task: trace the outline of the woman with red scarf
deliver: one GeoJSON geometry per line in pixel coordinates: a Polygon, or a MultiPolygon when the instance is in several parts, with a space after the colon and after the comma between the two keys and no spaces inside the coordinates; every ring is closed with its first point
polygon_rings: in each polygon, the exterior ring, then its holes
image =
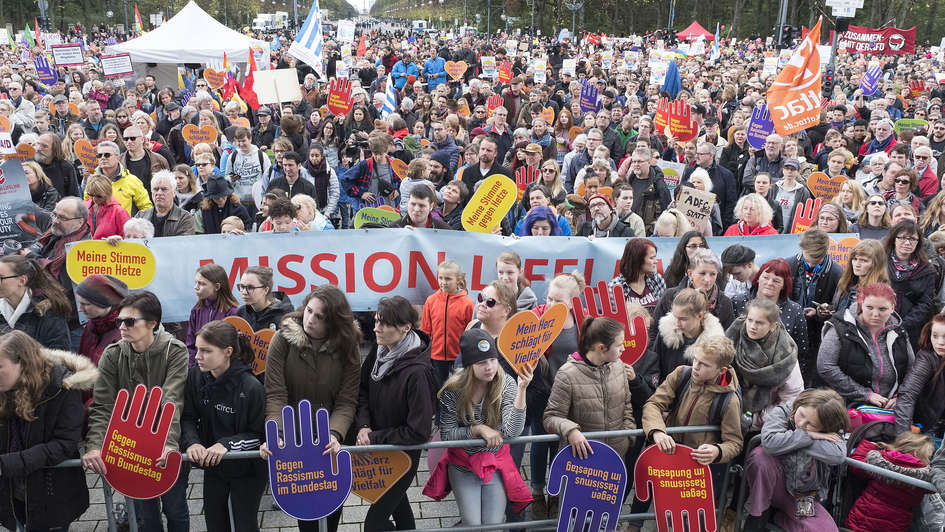
{"type": "Polygon", "coordinates": [[[120,340],[120,333],[115,323],[118,312],[116,307],[128,294],[128,287],[123,281],[108,275],[92,274],[76,286],[76,297],[78,308],[89,320],[84,327],[79,346],[78,353],[87,357],[96,365],[102,353],[107,346],[120,340]]]}

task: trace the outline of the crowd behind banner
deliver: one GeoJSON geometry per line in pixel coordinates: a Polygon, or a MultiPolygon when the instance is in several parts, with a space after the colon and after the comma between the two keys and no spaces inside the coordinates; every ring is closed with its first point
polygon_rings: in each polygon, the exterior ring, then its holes
{"type": "MultiPolygon", "coordinates": [[[[547,467],[560,446],[583,459],[594,449],[585,432],[642,428],[646,437],[604,440],[631,466],[650,444],[669,454],[681,443],[720,480],[727,463],[743,463],[749,489],[749,531],[773,522],[788,530],[941,530],[945,517],[941,495],[899,487],[864,474],[843,507],[827,504],[836,465],[849,457],[929,481],[945,494],[945,453],[936,453],[945,434],[945,221],[941,49],[894,56],[839,54],[833,88],[815,125],[786,137],[764,128],[766,92],[777,74],[773,52],[760,41],[723,40],[714,59],[672,53],[654,36],[578,40],[421,37],[394,22],[359,27],[368,44],[353,57],[346,43],[324,42],[325,76],[273,45],[271,67],[296,70],[301,98],[274,105],[256,105],[249,91],[214,88],[218,76],[186,73],[176,87],[159,86],[154,77],[103,80],[97,59],[108,34],[71,32],[63,39],[84,42],[84,65],[58,68],[51,83],[39,46],[2,46],[0,123],[18,149],[34,209],[15,218],[19,241],[5,241],[0,262],[0,495],[0,525],[36,530],[66,527],[89,508],[84,472],[107,473],[108,421],[121,390],[158,386],[175,411],[157,467],[181,450],[191,459],[165,494],[133,503],[143,529],[189,530],[188,468],[204,468],[204,517],[208,530],[254,530],[267,481],[264,461],[220,461],[229,451],[258,450],[262,459],[273,455],[263,425],[304,399],[329,411],[326,453],[336,455],[343,445],[399,444],[482,438],[484,445],[448,450],[436,464],[422,493],[436,501],[453,491],[465,526],[554,517],[562,507],[547,467]],[[144,241],[157,260],[156,278],[141,291],[109,275],[70,276],[68,252],[92,239],[118,246],[126,238],[144,241]],[[559,303],[568,307],[564,326],[533,366],[513,367],[500,352],[502,330],[520,310],[547,317],[559,303]],[[500,192],[471,207],[490,222],[471,235],[465,210],[481,183],[498,174],[517,194],[507,213],[496,211],[500,192]],[[526,433],[559,435],[559,444],[506,445],[503,440],[526,433]],[[648,349],[630,365],[621,360],[627,338],[643,341],[648,349]],[[688,119],[687,133],[661,122],[662,96],[675,100],[669,122],[688,119]],[[720,425],[721,432],[667,435],[667,426],[720,425]],[[44,468],[80,456],[84,470],[44,468]],[[268,342],[263,372],[256,352],[263,332],[268,342]],[[520,474],[524,453],[531,453],[527,485],[520,474]],[[348,84],[339,81],[337,65],[347,65],[348,84]],[[746,453],[746,443],[760,433],[761,445],[746,453]],[[648,325],[627,333],[637,315],[648,325]],[[596,299],[617,308],[598,313],[596,299]]],[[[416,528],[407,494],[422,454],[410,450],[407,472],[368,508],[365,531],[416,528]]],[[[648,508],[638,491],[630,503],[636,514],[648,508]]],[[[621,530],[639,530],[642,523],[623,520],[621,530]]],[[[337,529],[341,509],[329,517],[329,530],[337,529]]],[[[300,530],[315,530],[317,522],[299,521],[300,530]]]]}

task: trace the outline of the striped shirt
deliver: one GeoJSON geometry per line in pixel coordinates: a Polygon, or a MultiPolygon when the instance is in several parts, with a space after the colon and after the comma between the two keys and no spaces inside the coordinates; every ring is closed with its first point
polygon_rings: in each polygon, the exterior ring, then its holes
{"type": "MultiPolygon", "coordinates": [[[[503,440],[519,436],[524,428],[526,413],[525,409],[518,409],[514,407],[514,401],[517,394],[517,385],[515,379],[502,371],[504,379],[501,408],[502,414],[502,424],[496,428],[502,435],[503,440]]],[[[444,391],[440,399],[440,423],[441,437],[442,441],[469,439],[473,438],[470,434],[470,427],[463,424],[464,422],[458,411],[459,395],[451,391],[444,391]]],[[[464,448],[469,455],[485,451],[497,453],[501,447],[488,447],[477,446],[464,448]]],[[[473,406],[475,424],[484,424],[481,402],[473,406]]]]}

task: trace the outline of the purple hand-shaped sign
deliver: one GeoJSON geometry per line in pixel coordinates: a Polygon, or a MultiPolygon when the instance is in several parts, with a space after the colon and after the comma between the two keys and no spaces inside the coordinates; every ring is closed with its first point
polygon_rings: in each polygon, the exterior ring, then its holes
{"type": "Polygon", "coordinates": [[[349,451],[339,451],[334,464],[331,454],[322,454],[331,436],[328,423],[329,415],[327,409],[319,409],[316,413],[316,419],[318,442],[314,441],[313,436],[311,402],[302,399],[298,407],[298,423],[301,441],[296,440],[296,418],[294,409],[288,405],[283,407],[284,446],[279,446],[278,425],[275,420],[267,420],[266,429],[267,444],[272,454],[268,461],[270,482],[274,499],[286,514],[300,520],[316,520],[330,515],[344,504],[352,488],[352,460],[349,451]]]}
{"type": "Polygon", "coordinates": [[[764,106],[754,108],[747,128],[747,140],[750,146],[758,150],[763,149],[766,141],[767,136],[774,132],[774,125],[767,108],[765,104],[764,106]]]}
{"type": "Polygon", "coordinates": [[[861,78],[859,86],[865,96],[870,96],[875,93],[879,86],[879,80],[882,74],[882,69],[879,65],[875,65],[865,72],[861,78]]]}
{"type": "Polygon", "coordinates": [[[569,530],[595,532],[615,530],[623,500],[627,482],[625,465],[621,456],[609,446],[598,441],[588,440],[593,452],[585,460],[574,456],[569,446],[562,448],[553,460],[548,480],[547,491],[552,496],[560,496],[557,532],[565,532],[569,530]],[[570,525],[572,509],[577,511],[573,528],[570,525]],[[588,518],[588,512],[591,512],[589,528],[585,529],[585,523],[588,518]],[[606,514],[606,525],[602,522],[606,514]]]}
{"type": "Polygon", "coordinates": [[[34,59],[34,63],[38,78],[44,85],[49,86],[55,84],[58,80],[58,76],[54,68],[50,66],[48,59],[45,55],[41,54],[34,59]]]}
{"type": "Polygon", "coordinates": [[[579,102],[581,110],[585,112],[595,112],[600,110],[600,102],[598,101],[599,91],[597,87],[583,79],[579,102]]]}

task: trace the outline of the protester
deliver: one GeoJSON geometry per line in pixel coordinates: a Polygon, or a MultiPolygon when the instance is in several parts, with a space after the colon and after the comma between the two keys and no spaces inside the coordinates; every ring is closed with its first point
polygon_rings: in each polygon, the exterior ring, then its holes
{"type": "Polygon", "coordinates": [[[888,258],[887,265],[891,285],[897,295],[895,310],[909,336],[912,346],[916,347],[922,326],[935,314],[936,276],[935,267],[928,260],[925,249],[925,238],[915,222],[902,222],[893,227],[884,239],[883,244],[888,258]]]}
{"type": "Polygon", "coordinates": [[[115,277],[98,274],[92,274],[76,286],[75,291],[78,310],[84,314],[88,320],[83,329],[77,353],[88,358],[96,365],[106,347],[120,340],[120,332],[114,321],[118,314],[118,306],[128,294],[127,284],[115,277]]]}
{"type": "Polygon", "coordinates": [[[174,203],[177,197],[178,181],[169,170],[160,170],[153,175],[150,186],[154,207],[138,212],[134,217],[145,219],[151,222],[155,229],[154,237],[163,237],[187,235],[195,235],[196,223],[192,214],[174,203]]]}
{"type": "Polygon", "coordinates": [[[236,287],[242,298],[244,304],[238,308],[236,315],[246,320],[254,331],[265,329],[278,329],[283,318],[286,314],[293,311],[293,305],[282,291],[274,291],[273,274],[272,269],[264,266],[253,266],[246,269],[236,287]]]}

